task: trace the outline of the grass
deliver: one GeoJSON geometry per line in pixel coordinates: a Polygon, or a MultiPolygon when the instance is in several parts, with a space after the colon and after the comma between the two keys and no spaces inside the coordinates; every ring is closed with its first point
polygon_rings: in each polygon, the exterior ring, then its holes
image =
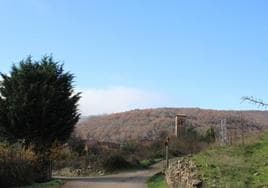
{"type": "Polygon", "coordinates": [[[129,166],[128,168],[115,170],[111,172],[106,172],[106,175],[109,174],[117,173],[122,172],[129,172],[143,169],[147,169],[151,167],[150,166],[154,165],[154,164],[159,162],[163,159],[159,158],[154,158],[156,159],[147,159],[140,161],[140,164],[139,165],[129,166]]]}
{"type": "Polygon", "coordinates": [[[192,158],[195,162],[198,167],[203,179],[204,183],[209,187],[234,187],[238,188],[255,187],[262,187],[268,184],[268,133],[264,133],[260,138],[256,138],[251,144],[246,144],[245,146],[239,145],[220,147],[221,146],[214,147],[206,151],[196,155],[192,158]]]}
{"type": "Polygon", "coordinates": [[[61,184],[62,186],[64,182],[63,181],[58,179],[55,179],[48,182],[42,183],[34,183],[33,185],[21,187],[24,188],[60,188],[61,186],[61,184]]]}
{"type": "Polygon", "coordinates": [[[163,159],[159,158],[155,158],[157,159],[147,159],[140,161],[140,163],[143,168],[147,168],[156,163],[161,161],[163,159]]]}
{"type": "Polygon", "coordinates": [[[148,188],[168,188],[167,183],[166,185],[165,176],[161,173],[159,173],[155,175],[150,178],[149,179],[147,182],[147,184],[148,188]]]}

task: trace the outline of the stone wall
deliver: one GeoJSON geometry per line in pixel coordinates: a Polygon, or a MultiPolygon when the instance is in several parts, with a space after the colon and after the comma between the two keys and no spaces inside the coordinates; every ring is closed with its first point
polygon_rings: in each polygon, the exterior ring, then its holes
{"type": "Polygon", "coordinates": [[[202,188],[202,182],[199,174],[198,173],[196,165],[188,158],[185,157],[175,161],[171,162],[169,167],[166,171],[166,180],[169,186],[169,187],[174,188],[202,188]]]}

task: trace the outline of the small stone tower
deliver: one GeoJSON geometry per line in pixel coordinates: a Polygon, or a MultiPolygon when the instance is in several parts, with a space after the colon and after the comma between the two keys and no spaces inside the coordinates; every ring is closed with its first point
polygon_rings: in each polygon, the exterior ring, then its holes
{"type": "Polygon", "coordinates": [[[186,115],[184,114],[177,114],[175,118],[175,135],[176,137],[180,137],[183,133],[185,120],[186,120],[186,115]]]}

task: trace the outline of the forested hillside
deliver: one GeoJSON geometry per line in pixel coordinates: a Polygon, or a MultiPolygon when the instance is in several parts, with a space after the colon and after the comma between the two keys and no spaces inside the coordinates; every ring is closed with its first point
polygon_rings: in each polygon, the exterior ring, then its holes
{"type": "Polygon", "coordinates": [[[221,120],[225,119],[226,121],[227,128],[231,133],[239,136],[243,128],[245,133],[260,131],[268,128],[268,111],[228,111],[208,110],[196,108],[159,108],[157,109],[134,110],[121,113],[117,113],[108,115],[96,116],[81,120],[76,127],[76,131],[84,138],[97,139],[95,140],[118,142],[128,140],[134,140],[147,141],[152,140],[163,134],[173,134],[174,129],[175,115],[178,114],[186,114],[187,116],[186,126],[191,126],[199,131],[203,131],[210,127],[217,129],[219,128],[221,120]]]}

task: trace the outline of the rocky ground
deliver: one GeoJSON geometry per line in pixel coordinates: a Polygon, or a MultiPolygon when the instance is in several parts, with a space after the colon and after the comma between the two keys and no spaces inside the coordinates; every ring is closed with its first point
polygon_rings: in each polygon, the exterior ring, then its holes
{"type": "Polygon", "coordinates": [[[172,161],[169,168],[166,172],[166,180],[169,186],[173,188],[183,187],[192,188],[197,188],[202,187],[202,182],[196,166],[193,161],[188,158],[184,157],[180,158],[180,159],[172,161]]]}

